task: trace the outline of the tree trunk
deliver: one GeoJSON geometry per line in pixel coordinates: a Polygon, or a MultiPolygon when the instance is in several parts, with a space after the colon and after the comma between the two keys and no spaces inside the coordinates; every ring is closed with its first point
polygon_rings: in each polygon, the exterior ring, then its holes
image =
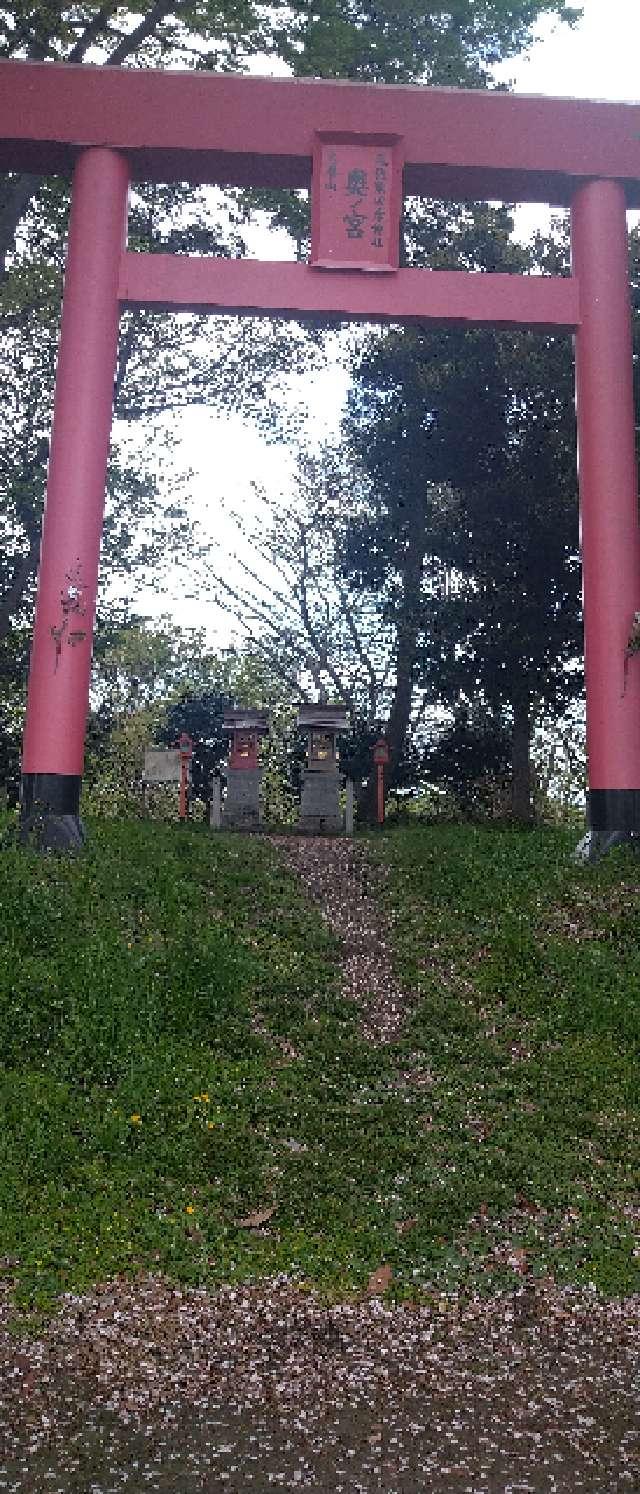
{"type": "Polygon", "coordinates": [[[373,825],[376,821],[377,799],[377,790],[376,771],[372,763],[366,781],[361,781],[356,784],[356,801],[357,821],[358,825],[373,825]]]}
{"type": "Polygon", "coordinates": [[[0,641],[7,637],[11,631],[14,623],[14,617],[22,602],[26,589],[35,576],[37,569],[40,537],[38,533],[31,541],[29,552],[18,560],[10,583],[5,594],[0,600],[0,641]]]}
{"type": "Polygon", "coordinates": [[[0,203],[0,279],[6,274],[6,258],[14,250],[16,231],[19,223],[44,178],[34,174],[22,173],[10,179],[5,186],[0,203]]]}
{"type": "Polygon", "coordinates": [[[532,781],[530,747],[531,729],[529,702],[526,697],[513,701],[512,758],[512,807],[513,817],[516,822],[524,824],[531,824],[533,816],[532,807],[532,781]]]}
{"type": "Polygon", "coordinates": [[[390,761],[388,773],[388,787],[395,783],[404,749],[411,715],[417,638],[419,629],[420,597],[425,550],[425,527],[423,514],[420,508],[417,523],[413,525],[410,545],[402,575],[402,598],[398,614],[396,648],[396,681],[386,734],[390,749],[390,761]]]}
{"type": "MultiPolygon", "coordinates": [[[[390,750],[390,761],[385,773],[385,792],[395,785],[403,754],[410,719],[422,573],[425,551],[423,522],[421,513],[411,536],[411,542],[402,573],[402,597],[398,611],[396,649],[395,687],[385,734],[390,750]]],[[[358,785],[356,793],[358,822],[372,824],[377,821],[377,773],[372,760],[366,784],[358,785]]]]}

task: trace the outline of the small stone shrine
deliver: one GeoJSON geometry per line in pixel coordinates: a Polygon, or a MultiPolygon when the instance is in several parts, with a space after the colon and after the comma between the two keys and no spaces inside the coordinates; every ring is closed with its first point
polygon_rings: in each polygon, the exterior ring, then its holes
{"type": "Polygon", "coordinates": [[[299,708],[298,727],[308,734],[307,763],[303,777],[300,816],[300,830],[314,833],[337,833],[343,828],[339,802],[340,781],[335,737],[348,729],[349,724],[346,707],[340,703],[304,704],[299,708]]]}
{"type": "Polygon", "coordinates": [[[223,718],[223,730],[229,733],[231,737],[227,774],[227,792],[222,811],[222,829],[255,829],[260,823],[260,790],[262,775],[258,760],[258,748],[259,738],[267,734],[269,729],[268,712],[252,708],[239,708],[226,711],[223,718]]]}

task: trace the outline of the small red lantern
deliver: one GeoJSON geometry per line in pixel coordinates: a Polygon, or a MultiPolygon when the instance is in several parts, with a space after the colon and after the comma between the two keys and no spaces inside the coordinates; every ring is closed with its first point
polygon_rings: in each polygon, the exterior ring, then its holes
{"type": "Polygon", "coordinates": [[[223,719],[223,730],[230,735],[231,739],[228,765],[230,770],[237,771],[257,772],[259,768],[258,746],[260,738],[268,734],[269,725],[267,712],[254,708],[236,708],[225,711],[223,719]]]}

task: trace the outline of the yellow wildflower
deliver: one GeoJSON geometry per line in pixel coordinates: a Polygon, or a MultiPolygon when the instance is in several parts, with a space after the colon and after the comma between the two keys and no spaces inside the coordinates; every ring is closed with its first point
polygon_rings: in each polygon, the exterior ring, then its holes
{"type": "Polygon", "coordinates": [[[130,1120],[133,1125],[140,1125],[142,1122],[141,1115],[137,1113],[133,1113],[130,1117],[130,1120]]]}
{"type": "Polygon", "coordinates": [[[191,1204],[190,1204],[186,1206],[186,1213],[190,1215],[192,1215],[195,1211],[195,1207],[191,1204]]]}

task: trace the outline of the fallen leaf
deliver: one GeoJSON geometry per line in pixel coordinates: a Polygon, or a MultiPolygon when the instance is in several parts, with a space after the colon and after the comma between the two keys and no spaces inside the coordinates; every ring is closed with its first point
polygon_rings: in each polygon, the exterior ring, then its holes
{"type": "Polygon", "coordinates": [[[507,1263],[516,1271],[520,1274],[526,1274],[528,1267],[527,1252],[523,1249],[516,1249],[511,1252],[507,1258],[507,1263]]]}
{"type": "Polygon", "coordinates": [[[368,1281],[366,1290],[367,1294],[373,1296],[382,1295],[388,1288],[392,1278],[392,1269],[388,1264],[384,1264],[373,1272],[368,1281]]]}
{"type": "Polygon", "coordinates": [[[254,1212],[241,1219],[235,1221],[237,1227],[248,1228],[255,1228],[259,1227],[268,1221],[276,1211],[277,1205],[275,1204],[254,1212]]]}
{"type": "Polygon", "coordinates": [[[410,1218],[408,1219],[399,1221],[395,1221],[394,1227],[399,1235],[403,1235],[415,1227],[418,1222],[417,1218],[410,1218]]]}
{"type": "Polygon", "coordinates": [[[527,1212],[536,1215],[539,1211],[539,1206],[534,1202],[528,1199],[525,1195],[519,1194],[516,1198],[516,1202],[521,1209],[527,1212]]]}

